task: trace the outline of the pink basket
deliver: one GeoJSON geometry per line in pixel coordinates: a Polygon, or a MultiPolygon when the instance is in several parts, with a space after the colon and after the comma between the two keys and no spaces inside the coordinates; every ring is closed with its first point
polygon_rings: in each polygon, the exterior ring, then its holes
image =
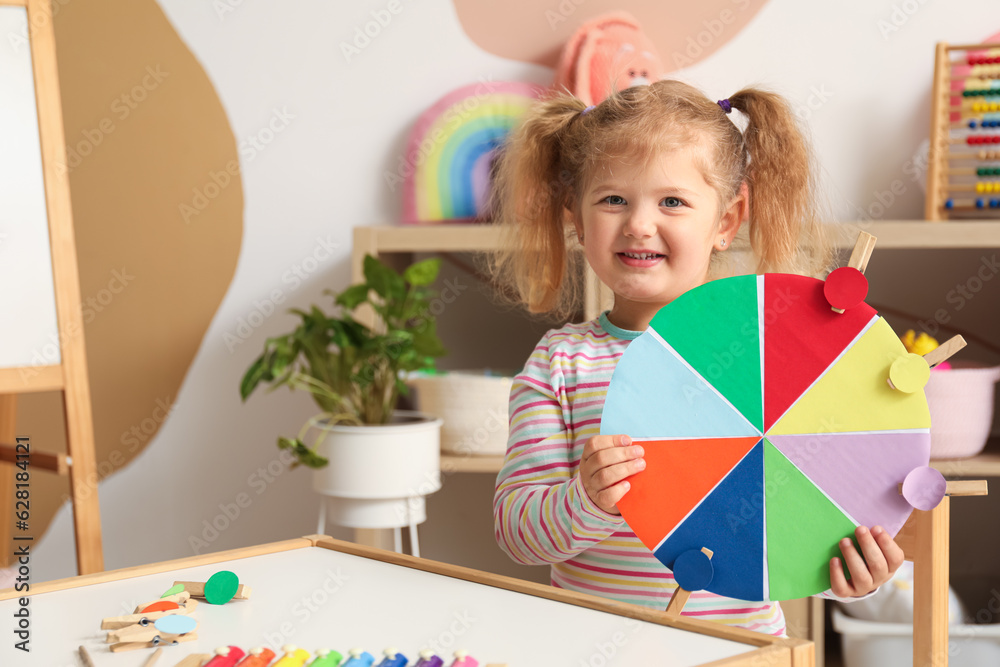
{"type": "Polygon", "coordinates": [[[931,417],[931,459],[964,458],[974,456],[982,451],[990,434],[994,404],[994,385],[1000,378],[1000,367],[984,367],[967,362],[953,362],[951,370],[933,370],[925,390],[931,417]]]}

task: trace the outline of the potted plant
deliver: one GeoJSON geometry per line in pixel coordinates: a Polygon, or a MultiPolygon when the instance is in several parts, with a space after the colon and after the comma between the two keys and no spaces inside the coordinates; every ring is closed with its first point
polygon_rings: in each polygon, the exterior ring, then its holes
{"type": "MultiPolygon", "coordinates": [[[[383,528],[417,524],[424,520],[423,496],[440,488],[439,475],[440,419],[397,409],[399,396],[409,392],[401,373],[434,368],[434,359],[446,353],[437,335],[432,305],[436,294],[431,288],[441,265],[437,258],[411,264],[401,275],[369,254],[364,258],[364,281],[337,293],[325,291],[333,297],[336,311],[331,317],[314,305],[309,311],[291,309],[302,320],[291,333],[267,339],[263,353],[252,363],[241,381],[241,397],[245,401],[261,383],[269,383],[271,391],[281,386],[309,391],[322,412],[306,421],[296,438],[278,437],[278,447],[295,453],[296,463],[313,468],[313,487],[319,493],[334,497],[331,520],[346,527],[383,528]],[[378,319],[375,329],[358,321],[352,313],[360,307],[371,307],[378,319]]],[[[321,531],[326,519],[321,511],[321,531]]]]}

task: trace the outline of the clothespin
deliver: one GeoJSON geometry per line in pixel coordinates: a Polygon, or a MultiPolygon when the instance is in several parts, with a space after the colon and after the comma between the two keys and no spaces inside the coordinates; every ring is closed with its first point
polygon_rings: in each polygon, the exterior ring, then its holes
{"type": "Polygon", "coordinates": [[[455,651],[454,654],[455,659],[451,666],[452,667],[478,667],[478,661],[468,655],[466,651],[461,649],[455,651]]]}
{"type": "Polygon", "coordinates": [[[322,648],[316,651],[316,658],[309,665],[309,667],[338,667],[344,658],[341,653],[330,649],[322,648]]]}
{"type": "Polygon", "coordinates": [[[238,661],[245,656],[244,651],[238,647],[234,646],[224,646],[216,649],[214,657],[202,667],[234,667],[238,661]]]}
{"type": "Polygon", "coordinates": [[[110,651],[116,652],[155,647],[162,645],[172,645],[196,639],[197,620],[189,616],[178,614],[170,614],[157,619],[152,624],[142,625],[137,623],[133,625],[108,631],[106,641],[112,644],[110,651]]]}
{"type": "Polygon", "coordinates": [[[204,599],[211,604],[224,604],[232,599],[249,599],[251,592],[250,587],[239,583],[237,575],[229,571],[221,571],[214,574],[205,582],[198,582],[176,581],[174,585],[181,585],[192,597],[204,599]]]}
{"type": "Polygon", "coordinates": [[[388,648],[383,651],[384,656],[383,660],[379,662],[378,667],[406,667],[408,660],[403,654],[399,653],[393,648],[388,648]]]}
{"type": "Polygon", "coordinates": [[[201,667],[212,657],[208,654],[190,654],[175,665],[175,667],[201,667]]]}
{"type": "Polygon", "coordinates": [[[679,616],[692,591],[701,590],[709,585],[714,575],[714,569],[711,562],[714,552],[706,547],[699,550],[694,549],[681,553],[675,561],[673,567],[674,577],[678,584],[678,588],[672,596],[665,613],[671,616],[679,616]]]}
{"type": "Polygon", "coordinates": [[[156,611],[148,613],[142,612],[129,615],[113,617],[109,617],[102,619],[101,630],[107,630],[118,629],[137,624],[144,626],[148,625],[160,618],[167,615],[176,614],[190,615],[198,605],[198,601],[193,599],[186,599],[182,605],[173,609],[161,611],[156,611]]]}
{"type": "Polygon", "coordinates": [[[963,336],[957,335],[923,356],[912,353],[908,353],[898,358],[891,364],[887,381],[891,388],[907,393],[913,393],[922,389],[930,379],[930,369],[946,360],[966,346],[963,336]]]}
{"type": "Polygon", "coordinates": [[[830,273],[824,284],[824,295],[834,312],[840,313],[863,302],[868,293],[868,282],[864,275],[867,264],[876,242],[876,237],[865,232],[860,232],[847,267],[839,268],[830,273]]]}
{"type": "Polygon", "coordinates": [[[236,667],[266,667],[275,658],[275,654],[271,649],[263,647],[256,647],[249,650],[248,654],[238,663],[236,667]]]}
{"type": "Polygon", "coordinates": [[[178,593],[166,596],[142,603],[136,606],[133,613],[138,614],[148,611],[152,612],[173,609],[177,609],[191,598],[190,594],[184,591],[178,593]]]}
{"type": "Polygon", "coordinates": [[[271,667],[302,667],[311,656],[310,652],[293,645],[286,645],[281,648],[286,653],[271,667]]]}

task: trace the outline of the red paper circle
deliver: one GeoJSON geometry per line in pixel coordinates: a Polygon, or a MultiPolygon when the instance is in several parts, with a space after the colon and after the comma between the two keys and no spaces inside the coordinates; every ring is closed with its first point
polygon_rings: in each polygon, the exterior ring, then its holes
{"type": "Polygon", "coordinates": [[[844,310],[851,308],[863,302],[868,292],[868,281],[860,271],[852,267],[841,267],[830,273],[824,284],[824,293],[825,297],[832,307],[844,310]]]}

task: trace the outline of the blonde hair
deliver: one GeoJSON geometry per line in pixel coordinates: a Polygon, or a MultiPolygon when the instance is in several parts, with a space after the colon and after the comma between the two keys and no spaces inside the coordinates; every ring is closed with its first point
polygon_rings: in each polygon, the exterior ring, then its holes
{"type": "Polygon", "coordinates": [[[749,87],[728,98],[731,105],[746,115],[747,125],[742,133],[721,107],[692,86],[678,81],[665,80],[616,92],[595,107],[587,110],[583,102],[568,94],[556,94],[538,101],[508,137],[495,165],[491,205],[494,222],[501,225],[502,247],[489,258],[489,273],[510,299],[531,311],[569,318],[579,303],[582,256],[576,243],[572,216],[579,215],[582,194],[595,170],[611,161],[637,158],[646,164],[662,152],[694,144],[706,147],[695,154],[704,178],[719,194],[719,214],[747,183],[749,198],[749,245],[756,260],[754,271],[818,275],[827,270],[832,258],[831,247],[818,221],[811,152],[791,110],[781,95],[749,87]]]}

